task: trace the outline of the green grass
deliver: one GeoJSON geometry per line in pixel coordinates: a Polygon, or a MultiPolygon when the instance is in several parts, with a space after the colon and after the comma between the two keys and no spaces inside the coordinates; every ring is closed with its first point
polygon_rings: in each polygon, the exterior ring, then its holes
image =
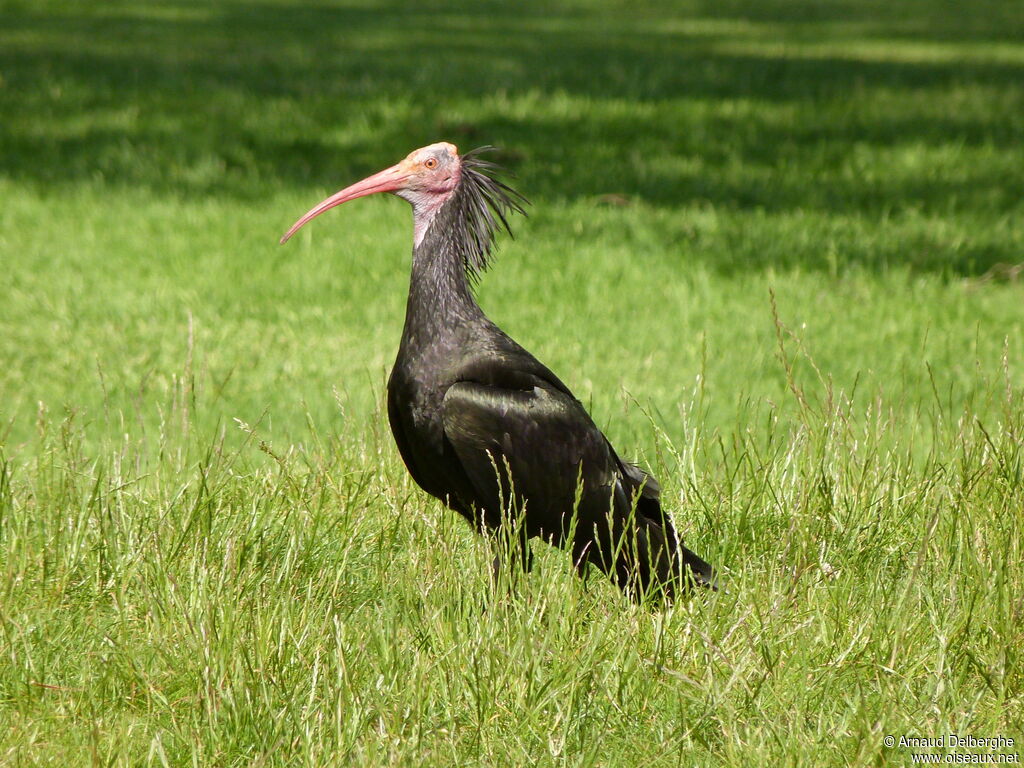
{"type": "Polygon", "coordinates": [[[1024,740],[1024,293],[1024,16],[1016,2],[945,3],[935,0],[738,3],[372,3],[0,0],[0,635],[0,765],[905,765],[911,750],[884,747],[885,734],[1008,736],[1024,740]],[[658,611],[630,605],[598,575],[578,581],[565,554],[538,545],[539,566],[510,595],[488,584],[489,545],[411,483],[394,449],[380,405],[403,318],[411,229],[405,204],[372,198],[330,213],[282,249],[279,234],[320,197],[435,140],[498,145],[533,206],[478,291],[487,313],[569,382],[619,448],[654,469],[690,546],[723,568],[728,590],[658,611]]]}

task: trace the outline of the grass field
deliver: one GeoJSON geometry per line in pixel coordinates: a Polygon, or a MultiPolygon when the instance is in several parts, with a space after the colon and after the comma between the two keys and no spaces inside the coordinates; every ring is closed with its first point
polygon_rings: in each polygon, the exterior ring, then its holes
{"type": "Polygon", "coordinates": [[[520,4],[153,0],[0,0],[0,671],[0,765],[874,766],[910,764],[912,749],[885,746],[885,735],[997,737],[1024,739],[1024,102],[1024,16],[1018,2],[914,0],[520,4]],[[597,574],[578,581],[565,554],[538,545],[539,566],[510,594],[488,583],[489,546],[409,480],[380,409],[403,318],[412,226],[405,203],[371,198],[328,214],[283,248],[276,240],[296,217],[327,194],[436,140],[498,145],[532,206],[478,291],[486,312],[569,383],[621,451],[655,470],[687,544],[723,569],[727,590],[658,611],[629,604],[597,574]]]}

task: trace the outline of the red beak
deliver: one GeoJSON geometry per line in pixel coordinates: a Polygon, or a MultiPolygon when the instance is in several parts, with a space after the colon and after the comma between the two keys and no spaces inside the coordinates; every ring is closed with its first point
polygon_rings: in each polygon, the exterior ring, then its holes
{"type": "Polygon", "coordinates": [[[322,213],[345,202],[361,197],[382,192],[393,192],[403,188],[411,175],[410,171],[400,163],[377,173],[338,192],[321,202],[296,221],[281,239],[279,243],[284,244],[292,235],[308,222],[322,213]]]}

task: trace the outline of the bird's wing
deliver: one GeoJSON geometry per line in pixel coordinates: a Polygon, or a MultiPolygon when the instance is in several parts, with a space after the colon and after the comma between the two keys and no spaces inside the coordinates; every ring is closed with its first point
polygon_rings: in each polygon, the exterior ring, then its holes
{"type": "MultiPolygon", "coordinates": [[[[477,496],[473,503],[495,515],[513,506],[512,502],[526,502],[528,534],[562,539],[562,527],[580,491],[581,515],[586,502],[604,495],[603,511],[606,515],[612,487],[616,481],[615,463],[606,440],[577,401],[561,391],[537,385],[529,389],[499,386],[472,381],[459,381],[450,387],[444,397],[442,415],[445,434],[470,479],[477,496]]],[[[516,380],[517,386],[528,382],[516,380]]]]}
{"type": "Polygon", "coordinates": [[[627,488],[630,496],[637,496],[637,513],[647,517],[654,521],[664,529],[669,540],[675,542],[681,541],[670,517],[663,512],[660,500],[661,490],[660,485],[655,478],[639,467],[618,457],[612,450],[617,462],[623,485],[627,488]]]}
{"type": "MultiPolygon", "coordinates": [[[[594,423],[582,405],[558,377],[509,338],[509,349],[499,358],[484,358],[469,362],[462,370],[463,383],[471,382],[489,387],[480,390],[481,396],[514,400],[530,412],[522,415],[528,422],[543,411],[546,423],[534,422],[532,439],[538,439],[550,450],[568,452],[572,459],[572,470],[575,474],[585,454],[589,460],[598,459],[604,470],[595,480],[608,487],[615,483],[626,498],[638,497],[637,511],[662,525],[673,541],[679,539],[671,521],[663,515],[660,506],[660,487],[656,480],[637,466],[621,459],[594,423]],[[567,432],[565,424],[556,424],[559,419],[568,421],[572,428],[567,432]],[[555,446],[552,442],[557,436],[563,443],[555,446]],[[541,401],[546,404],[538,411],[541,401]]],[[[495,479],[495,468],[489,465],[486,481],[491,487],[495,479]]],[[[491,430],[498,426],[491,423],[491,430]]]]}
{"type": "Polygon", "coordinates": [[[503,523],[507,514],[520,514],[527,534],[562,543],[572,535],[574,552],[580,557],[590,543],[603,552],[611,551],[626,531],[632,529],[636,546],[645,553],[630,563],[620,558],[610,561],[599,551],[586,553],[587,558],[607,571],[617,571],[620,584],[636,576],[644,586],[654,580],[666,585],[680,573],[674,564],[680,555],[695,582],[713,584],[712,568],[685,547],[659,502],[660,489],[656,481],[639,468],[621,460],[576,398],[521,369],[506,379],[508,386],[501,386],[502,374],[492,374],[490,383],[460,380],[448,388],[441,407],[444,432],[471,483],[475,497],[469,503],[482,510],[492,528],[503,523]]]}

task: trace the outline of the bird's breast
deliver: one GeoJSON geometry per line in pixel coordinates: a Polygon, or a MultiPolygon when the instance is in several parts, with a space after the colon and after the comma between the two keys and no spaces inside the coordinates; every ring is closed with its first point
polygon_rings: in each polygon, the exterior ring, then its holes
{"type": "Polygon", "coordinates": [[[396,369],[388,382],[388,410],[392,431],[401,455],[412,477],[421,488],[463,514],[469,514],[470,507],[460,501],[469,493],[464,475],[458,468],[458,464],[445,437],[441,406],[447,387],[438,382],[428,382],[408,377],[407,371],[396,369]]]}
{"type": "MultiPolygon", "coordinates": [[[[446,388],[444,384],[429,377],[411,375],[407,368],[395,366],[388,385],[389,408],[401,421],[401,427],[409,438],[415,442],[417,446],[425,449],[439,448],[443,439],[443,427],[441,406],[446,388]]],[[[392,424],[398,440],[398,425],[392,424]]]]}

